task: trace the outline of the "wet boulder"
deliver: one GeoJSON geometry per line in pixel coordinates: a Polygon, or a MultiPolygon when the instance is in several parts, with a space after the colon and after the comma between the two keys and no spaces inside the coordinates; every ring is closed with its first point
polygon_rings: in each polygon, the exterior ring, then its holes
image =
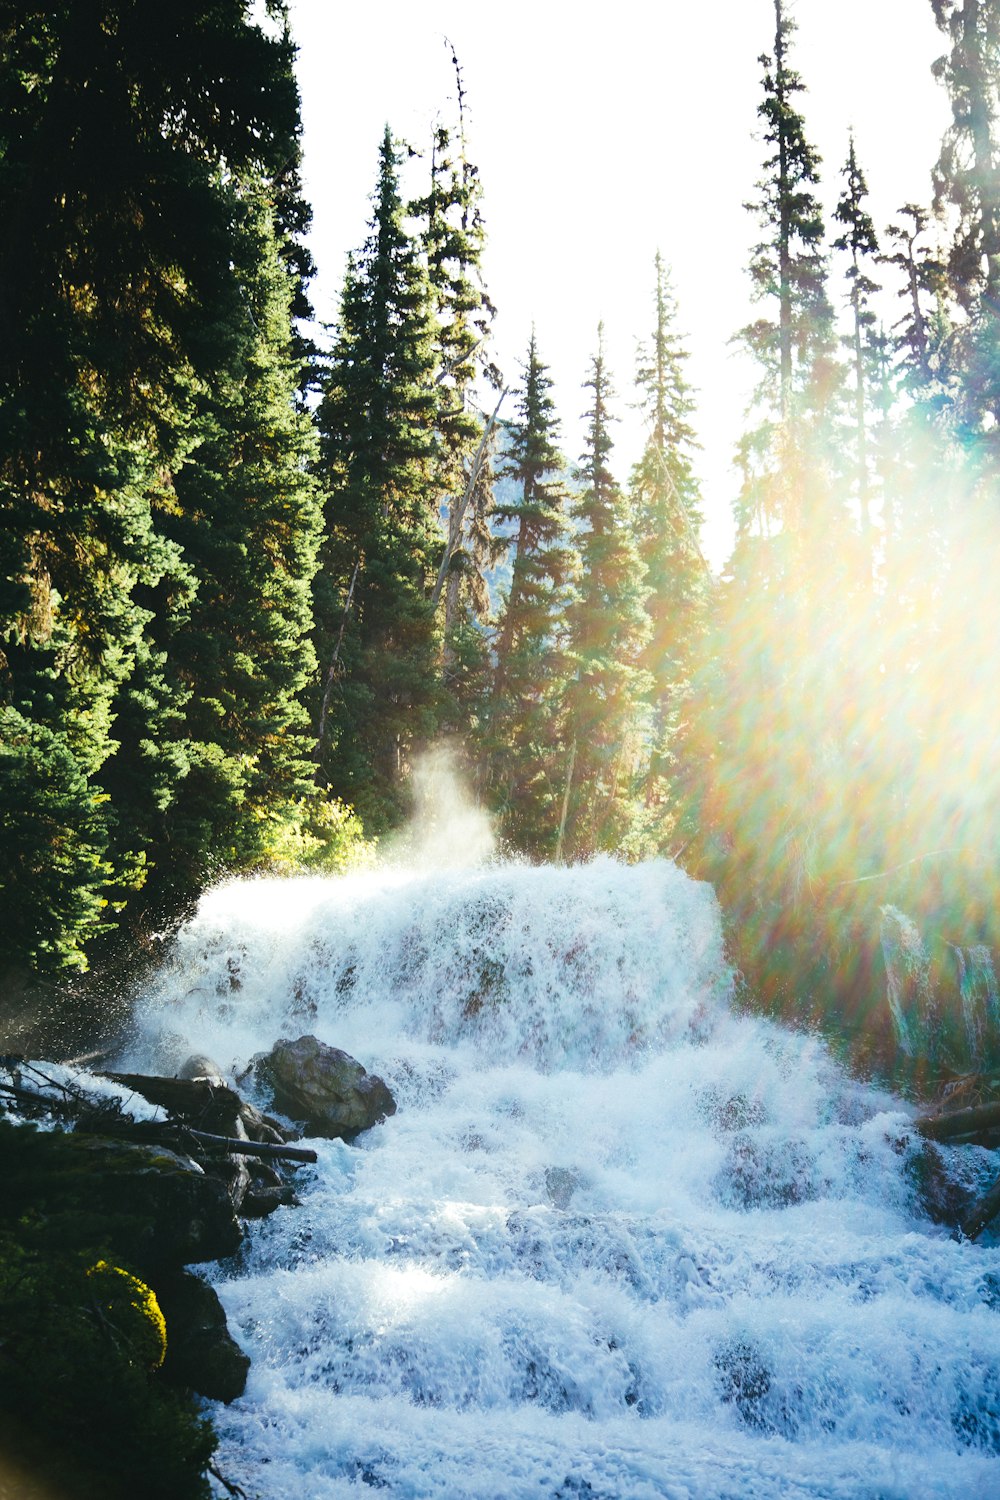
{"type": "Polygon", "coordinates": [[[157,1299],[166,1323],[166,1354],[162,1375],[173,1384],[187,1387],[208,1398],[229,1403],[243,1394],[251,1361],[229,1333],[223,1307],[213,1287],[191,1272],[181,1271],[161,1280],[157,1287],[157,1299]]]}
{"type": "Polygon", "coordinates": [[[306,1133],[331,1138],[350,1139],[396,1112],[396,1102],[382,1079],[368,1073],[361,1064],[344,1052],[307,1035],[292,1041],[277,1041],[270,1053],[257,1055],[253,1062],[255,1077],[272,1092],[275,1109],[304,1125],[306,1133]]]}

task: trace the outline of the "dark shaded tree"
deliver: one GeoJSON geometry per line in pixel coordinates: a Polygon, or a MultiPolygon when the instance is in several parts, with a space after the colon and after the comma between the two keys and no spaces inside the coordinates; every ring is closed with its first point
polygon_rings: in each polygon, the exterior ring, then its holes
{"type": "MultiPolygon", "coordinates": [[[[0,5],[0,369],[0,693],[28,730],[41,777],[44,745],[57,783],[90,786],[94,817],[77,821],[75,858],[93,872],[105,861],[109,900],[135,884],[156,843],[142,832],[131,842],[98,779],[124,727],[122,705],[130,691],[147,718],[140,760],[129,772],[163,808],[187,772],[175,735],[189,690],[175,679],[159,639],[161,611],[183,612],[197,585],[192,570],[162,521],[179,508],[175,479],[200,441],[198,393],[238,357],[245,320],[238,281],[233,183],[258,179],[269,185],[283,259],[296,290],[308,259],[295,237],[308,216],[298,191],[298,104],[283,5],[269,6],[275,29],[253,25],[241,0],[207,6],[192,0],[168,8],[69,1],[53,6],[0,5]]],[[[59,962],[82,963],[83,943],[102,921],[81,911],[77,920],[53,919],[59,962]]],[[[35,815],[29,798],[23,816],[40,838],[32,858],[45,862],[65,835],[35,815]]],[[[4,868],[0,881],[8,890],[17,873],[4,868]]]]}
{"type": "Polygon", "coordinates": [[[582,488],[574,509],[580,558],[578,593],[568,613],[569,647],[573,675],[567,688],[564,738],[568,748],[557,851],[584,858],[602,849],[618,849],[630,827],[637,770],[641,762],[649,682],[640,660],[649,630],[645,607],[646,588],[627,501],[610,468],[613,393],[605,361],[602,325],[598,331],[598,346],[585,387],[593,394],[586,412],[586,446],[576,475],[582,488]]]}
{"type": "Polygon", "coordinates": [[[317,592],[319,651],[325,682],[320,715],[320,752],[325,775],[334,791],[348,800],[374,831],[392,822],[402,807],[402,775],[412,749],[433,736],[440,715],[439,637],[432,591],[443,545],[438,509],[436,420],[439,408],[435,326],[426,269],[400,197],[398,149],[387,127],[380,151],[371,233],[359,256],[350,259],[344,286],[338,331],[319,414],[325,483],[328,490],[325,543],[317,592]]]}
{"type": "Polygon", "coordinates": [[[501,489],[496,499],[495,518],[511,535],[511,578],[499,616],[487,737],[488,743],[490,798],[501,819],[502,831],[515,847],[533,853],[552,852],[565,764],[559,740],[560,706],[566,680],[564,625],[575,556],[568,540],[568,493],[558,441],[558,425],[548,367],[540,360],[532,331],[514,418],[507,427],[501,489]]]}
{"type": "Polygon", "coordinates": [[[645,568],[646,606],[651,633],[640,660],[651,682],[651,721],[644,793],[647,816],[660,823],[660,841],[668,830],[674,799],[687,777],[681,747],[690,683],[691,662],[703,629],[710,574],[700,547],[701,510],[699,490],[693,467],[693,452],[697,445],[690,418],[696,404],[685,374],[687,353],[675,328],[676,306],[659,252],[655,258],[654,326],[651,340],[640,348],[636,380],[639,406],[647,424],[646,444],[631,477],[631,507],[639,557],[645,568]]]}

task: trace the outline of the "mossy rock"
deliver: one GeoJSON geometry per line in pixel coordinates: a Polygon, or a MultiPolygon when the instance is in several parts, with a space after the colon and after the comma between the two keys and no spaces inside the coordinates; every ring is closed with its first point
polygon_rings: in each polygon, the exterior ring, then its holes
{"type": "Polygon", "coordinates": [[[157,1270],[228,1256],[238,1248],[243,1234],[223,1182],[204,1174],[194,1163],[164,1148],[137,1145],[84,1134],[34,1130],[0,1121],[0,1180],[4,1185],[0,1223],[29,1218],[53,1245],[91,1244],[114,1262],[123,1261],[154,1277],[157,1270]]]}
{"type": "MultiPolygon", "coordinates": [[[[7,1449],[66,1486],[76,1500],[135,1500],[208,1500],[210,1490],[204,1474],[215,1447],[215,1435],[190,1394],[170,1389],[151,1368],[162,1348],[162,1329],[156,1329],[151,1292],[137,1277],[120,1269],[88,1261],[86,1251],[43,1252],[7,1229],[0,1231],[0,1310],[5,1334],[0,1349],[0,1427],[7,1449]]],[[[23,1232],[31,1240],[31,1224],[23,1232]]]]}

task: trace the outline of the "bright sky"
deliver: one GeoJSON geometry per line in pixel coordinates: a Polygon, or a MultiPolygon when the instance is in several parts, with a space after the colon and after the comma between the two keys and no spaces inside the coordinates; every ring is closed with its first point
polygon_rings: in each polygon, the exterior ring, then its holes
{"type": "MultiPolygon", "coordinates": [[[[706,516],[705,550],[717,566],[727,555],[736,478],[730,464],[752,371],[727,342],[752,316],[746,267],[756,225],[742,205],[753,196],[763,157],[756,112],[761,96],[759,54],[773,49],[773,0],[717,0],[713,5],[650,5],[647,0],[617,0],[592,11],[546,0],[510,0],[501,8],[442,0],[381,0],[373,7],[334,4],[331,0],[290,0],[304,113],[305,189],[314,209],[313,251],[319,267],[313,293],[319,317],[334,319],[346,254],[365,240],[379,145],[385,123],[419,149],[426,147],[435,115],[453,116],[454,78],[444,36],[452,40],[462,65],[468,105],[470,154],[480,169],[488,244],[485,279],[496,307],[495,354],[507,380],[516,383],[533,321],[542,357],[552,368],[566,456],[579,458],[585,379],[603,318],[609,362],[620,397],[615,472],[624,481],[641,445],[641,429],[629,409],[637,339],[648,337],[652,315],[653,257],[658,247],[670,267],[699,403],[697,415],[706,516]]],[[[794,62],[808,90],[800,99],[810,139],[823,157],[823,192],[829,216],[839,194],[851,125],[880,231],[905,201],[929,202],[930,173],[949,114],[945,92],[930,76],[930,65],[945,49],[926,0],[794,0],[794,62]]],[[[835,274],[830,290],[839,300],[845,283],[835,274]]]]}

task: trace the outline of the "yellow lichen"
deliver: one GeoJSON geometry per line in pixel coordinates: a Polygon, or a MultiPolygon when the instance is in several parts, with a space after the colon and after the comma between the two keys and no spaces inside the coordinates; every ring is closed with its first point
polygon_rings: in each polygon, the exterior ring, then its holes
{"type": "Polygon", "coordinates": [[[165,1357],[167,1344],[165,1320],[153,1290],[141,1280],[122,1269],[101,1260],[87,1270],[87,1277],[95,1280],[102,1314],[125,1339],[134,1352],[149,1369],[160,1368],[165,1357]],[[130,1317],[125,1309],[130,1309],[138,1317],[130,1317]]]}

